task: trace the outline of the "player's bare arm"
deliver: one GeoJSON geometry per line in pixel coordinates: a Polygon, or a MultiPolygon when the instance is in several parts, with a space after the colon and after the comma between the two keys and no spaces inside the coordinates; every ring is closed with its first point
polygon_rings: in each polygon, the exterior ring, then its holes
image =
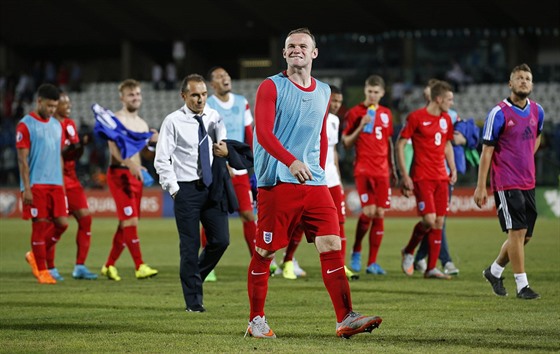
{"type": "Polygon", "coordinates": [[[18,148],[17,151],[18,162],[20,177],[22,181],[24,189],[22,197],[24,205],[29,205],[33,203],[33,195],[31,191],[30,180],[30,171],[28,163],[29,148],[18,148]]]}
{"type": "Polygon", "coordinates": [[[489,145],[483,145],[480,161],[478,175],[477,186],[474,193],[474,200],[477,206],[480,208],[486,204],[488,199],[486,185],[488,172],[490,167],[494,150],[494,147],[489,145]]]}
{"type": "Polygon", "coordinates": [[[345,148],[348,149],[352,147],[354,145],[363,129],[363,127],[367,124],[371,122],[371,118],[370,116],[366,114],[361,119],[359,124],[356,128],[351,134],[347,135],[342,135],[342,141],[345,148]]]}
{"type": "Polygon", "coordinates": [[[449,181],[450,184],[453,185],[456,183],[457,177],[457,172],[455,162],[453,147],[451,142],[447,140],[445,150],[445,157],[450,170],[449,181]]]}
{"type": "Polygon", "coordinates": [[[414,187],[413,182],[407,171],[406,167],[404,151],[407,141],[407,139],[403,138],[399,138],[397,142],[397,162],[400,173],[402,178],[401,183],[401,190],[404,196],[408,198],[413,195],[413,191],[414,187]]]}

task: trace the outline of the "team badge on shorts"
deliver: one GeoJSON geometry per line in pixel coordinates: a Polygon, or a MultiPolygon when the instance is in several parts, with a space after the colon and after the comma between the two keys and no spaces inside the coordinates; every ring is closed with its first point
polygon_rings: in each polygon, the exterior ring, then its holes
{"type": "Polygon", "coordinates": [[[273,234],[272,232],[268,232],[264,231],[263,234],[263,239],[266,244],[270,244],[272,241],[273,234]]]}
{"type": "Polygon", "coordinates": [[[128,206],[123,209],[125,215],[128,216],[132,215],[133,211],[132,207],[130,206],[128,206]]]}
{"type": "Polygon", "coordinates": [[[31,215],[31,216],[35,218],[36,217],[38,216],[38,209],[36,208],[32,208],[30,209],[31,215]]]}
{"type": "Polygon", "coordinates": [[[418,203],[418,208],[421,212],[422,211],[425,209],[425,202],[422,201],[418,203]]]}
{"type": "Polygon", "coordinates": [[[360,195],[360,200],[361,198],[362,203],[364,203],[368,202],[369,198],[368,194],[366,193],[360,195]]]}

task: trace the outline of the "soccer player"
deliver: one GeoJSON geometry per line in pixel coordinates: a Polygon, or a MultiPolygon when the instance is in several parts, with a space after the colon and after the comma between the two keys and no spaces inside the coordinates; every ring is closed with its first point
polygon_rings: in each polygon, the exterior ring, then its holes
{"type": "Polygon", "coordinates": [[[445,274],[436,268],[437,260],[440,252],[443,223],[448,209],[448,183],[455,184],[457,174],[451,142],[453,138],[453,126],[451,122],[451,118],[447,112],[453,104],[453,94],[451,86],[447,82],[439,81],[431,86],[431,99],[428,105],[409,114],[405,125],[402,129],[397,144],[397,160],[402,179],[403,192],[405,196],[415,195],[418,213],[422,218],[415,226],[408,243],[402,251],[402,271],[409,276],[413,275],[414,250],[424,237],[428,237],[429,248],[427,269],[424,274],[424,278],[451,279],[450,275],[445,274]],[[408,139],[411,139],[414,151],[414,158],[409,175],[406,165],[404,150],[408,139]],[[450,174],[446,171],[445,160],[449,166],[450,174]]]}
{"type": "MultiPolygon", "coordinates": [[[[438,257],[443,268],[443,273],[450,275],[458,275],[459,270],[453,262],[449,250],[446,232],[446,217],[443,223],[440,253],[438,257]]],[[[423,272],[425,272],[427,266],[425,258],[428,253],[428,239],[424,238],[421,243],[415,256],[414,269],[423,272]]],[[[454,129],[453,145],[464,145],[466,141],[465,137],[460,133],[454,129]]],[[[436,79],[430,79],[424,89],[423,93],[427,105],[430,100],[430,86],[439,80],[436,79]]],[[[447,109],[454,127],[456,122],[461,120],[456,111],[450,108],[451,109],[447,109]]],[[[448,185],[449,201],[450,201],[454,187],[453,183],[448,185]]],[[[454,154],[455,162],[458,156],[454,154]]]]}
{"type": "Polygon", "coordinates": [[[85,279],[92,280],[97,279],[97,274],[90,272],[85,263],[90,248],[91,240],[91,231],[92,217],[90,213],[85,193],[76,173],[76,162],[83,153],[83,148],[88,142],[87,136],[80,142],[75,122],[70,117],[72,103],[67,93],[61,92],[57,110],[56,109],[55,116],[62,126],[63,142],[62,154],[64,162],[64,182],[68,204],[68,210],[74,217],[78,224],[78,228],[76,236],[77,252],[76,261],[72,276],[76,279],[85,279]]]}
{"type": "Polygon", "coordinates": [[[286,38],[283,53],[288,69],[261,82],[257,92],[255,111],[255,137],[254,141],[255,165],[258,187],[258,219],[256,245],[248,270],[248,291],[250,306],[249,322],[246,334],[259,338],[277,338],[266,321],[264,309],[268,287],[270,264],[276,251],[287,246],[290,236],[297,225],[303,223],[308,241],[314,243],[320,258],[323,281],[330,296],[336,315],[336,336],[347,338],[358,333],[370,332],[381,324],[382,318],[375,316],[363,316],[353,311],[349,284],[344,271],[344,261],[341,254],[340,227],[335,206],[326,184],[324,169],[328,144],[326,133],[326,125],[330,93],[330,86],[311,77],[312,62],[318,55],[315,38],[307,28],[300,28],[290,32],[286,38]]]}
{"type": "MultiPolygon", "coordinates": [[[[106,262],[101,269],[101,274],[111,280],[118,281],[122,280],[115,265],[125,247],[127,247],[134,261],[136,279],[143,279],[158,275],[157,270],[144,263],[140,247],[140,242],[137,231],[143,187],[143,173],[146,169],[141,163],[140,152],[136,153],[130,157],[123,159],[121,151],[114,141],[108,140],[110,155],[110,163],[107,174],[108,185],[116,205],[119,223],[113,238],[112,248],[106,262]]],[[[148,145],[153,145],[157,144],[158,132],[154,129],[150,129],[145,121],[138,114],[142,101],[141,84],[135,80],[127,79],[120,83],[118,88],[123,108],[114,114],[126,129],[136,132],[153,132],[148,145]]]]}
{"type": "Polygon", "coordinates": [[[539,104],[528,98],[533,88],[533,77],[530,67],[525,63],[513,68],[510,75],[509,86],[511,90],[511,95],[494,107],[487,116],[483,130],[483,147],[480,161],[477,185],[474,195],[474,201],[480,208],[487,203],[487,191],[486,184],[488,173],[491,166],[491,185],[502,230],[507,233],[507,239],[503,244],[495,261],[483,271],[483,276],[492,286],[494,293],[499,296],[506,296],[507,292],[504,286],[502,274],[507,264],[511,261],[517,290],[517,297],[521,299],[536,299],[541,296],[529,287],[524,261],[525,257],[524,247],[532,238],[537,215],[535,199],[535,168],[534,155],[539,146],[544,122],[544,110],[539,104]]]}
{"type": "Polygon", "coordinates": [[[384,233],[384,211],[390,207],[391,177],[396,184],[396,174],[392,139],[393,125],[391,110],[379,104],[385,93],[385,82],[379,75],[372,75],[366,79],[364,87],[365,100],[353,107],[346,113],[346,126],[342,134],[342,140],[345,147],[349,148],[355,145],[356,156],[354,164],[354,173],[356,188],[359,194],[361,205],[363,209],[357,225],[351,260],[351,268],[358,273],[361,269],[361,256],[362,240],[369,229],[369,252],[366,273],[372,274],[385,275],[385,271],[377,262],[377,257],[384,233]]]}
{"type": "MultiPolygon", "coordinates": [[[[232,81],[230,76],[224,68],[220,67],[212,67],[208,73],[208,80],[215,93],[208,98],[207,105],[217,111],[222,118],[227,130],[228,139],[240,141],[252,146],[253,136],[253,118],[248,101],[244,96],[232,93],[232,81]]],[[[230,168],[230,172],[232,176],[232,181],[239,204],[239,208],[238,212],[243,226],[243,233],[251,256],[253,252],[255,244],[256,223],[253,211],[253,199],[248,171],[230,168]]],[[[214,271],[205,279],[208,281],[216,280],[214,271]]],[[[203,239],[203,248],[205,245],[205,240],[203,239]]]]}
{"type": "MultiPolygon", "coordinates": [[[[346,244],[346,239],[344,227],[345,219],[345,197],[342,185],[338,160],[338,153],[336,147],[339,140],[339,132],[340,120],[336,114],[342,105],[343,99],[343,92],[337,87],[330,84],[331,92],[329,111],[326,124],[328,144],[327,156],[325,166],[325,176],[328,188],[337,209],[340,228],[341,246],[341,255],[345,260],[346,244]]],[[[296,279],[301,276],[305,276],[306,272],[301,268],[293,256],[305,231],[300,223],[291,236],[281,268],[283,277],[287,279],[296,279]]],[[[345,271],[346,275],[349,280],[355,280],[359,279],[359,275],[355,274],[345,266],[345,271]]]]}
{"type": "MultiPolygon", "coordinates": [[[[58,88],[50,84],[43,84],[38,89],[35,110],[23,117],[16,127],[16,143],[23,207],[23,220],[32,219],[31,251],[26,253],[26,259],[39,283],[44,284],[56,284],[56,280],[47,268],[46,259],[47,252],[54,246],[68,226],[67,215],[68,215],[63,180],[61,148],[62,144],[62,128],[59,122],[53,116],[59,103],[60,93],[58,88]],[[51,222],[55,224],[51,230],[51,222]]],[[[59,275],[57,270],[54,275],[59,275]]]]}

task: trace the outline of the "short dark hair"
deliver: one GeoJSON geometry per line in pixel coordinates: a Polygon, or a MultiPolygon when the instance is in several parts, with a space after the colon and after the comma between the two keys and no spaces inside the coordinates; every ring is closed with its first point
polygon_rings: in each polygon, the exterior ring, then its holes
{"type": "Polygon", "coordinates": [[[342,90],[338,87],[334,85],[329,85],[331,90],[331,94],[342,94],[342,90]]]}
{"type": "Polygon", "coordinates": [[[205,83],[204,77],[199,74],[194,73],[196,74],[191,74],[185,77],[183,80],[181,84],[181,92],[183,92],[183,93],[187,92],[188,83],[192,81],[195,82],[201,82],[205,83]]]}
{"type": "Polygon", "coordinates": [[[219,69],[223,69],[226,70],[221,66],[213,66],[208,70],[206,79],[209,81],[212,81],[213,77],[214,70],[215,71],[219,69]]]}
{"type": "Polygon", "coordinates": [[[384,89],[385,89],[385,82],[381,76],[377,75],[371,75],[366,79],[365,84],[369,86],[379,86],[384,89]]]}
{"type": "Polygon", "coordinates": [[[41,85],[40,85],[37,91],[37,96],[40,98],[58,101],[60,98],[60,92],[59,88],[54,85],[46,83],[41,85]]]}

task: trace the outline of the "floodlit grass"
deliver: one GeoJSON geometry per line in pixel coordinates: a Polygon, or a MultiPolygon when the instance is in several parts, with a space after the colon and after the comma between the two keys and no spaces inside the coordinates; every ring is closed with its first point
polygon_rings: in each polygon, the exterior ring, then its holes
{"type": "MultiPolygon", "coordinates": [[[[135,279],[132,260],[126,249],[117,265],[123,280],[117,283],[101,278],[95,281],[73,280],[71,274],[76,250],[75,243],[76,223],[72,220],[57,249],[57,267],[66,280],[55,285],[38,285],[24,259],[24,254],[30,247],[30,221],[0,219],[0,353],[231,353],[266,352],[289,353],[368,353],[377,352],[466,353],[559,352],[560,348],[560,225],[559,219],[538,219],[534,241],[527,246],[526,263],[530,284],[543,297],[535,301],[524,301],[515,298],[515,285],[510,266],[505,270],[505,285],[511,295],[505,298],[495,297],[480,273],[493,261],[504,238],[495,219],[449,219],[448,224],[450,251],[461,275],[450,281],[426,280],[419,273],[407,278],[400,270],[400,250],[406,243],[416,219],[386,219],[386,234],[377,260],[388,272],[388,276],[361,275],[361,280],[350,282],[355,311],[382,316],[384,322],[371,334],[360,334],[347,341],[336,337],[334,312],[321,279],[318,255],[312,245],[302,243],[295,256],[309,275],[293,282],[278,276],[271,278],[266,308],[267,319],[279,338],[271,341],[244,338],[249,309],[246,287],[246,275],[249,256],[242,234],[240,220],[230,220],[231,245],[216,269],[218,282],[204,284],[206,313],[186,313],[178,276],[178,240],[174,219],[142,219],[139,229],[144,261],[161,272],[157,277],[140,281],[135,279]]],[[[116,225],[116,219],[94,219],[91,251],[86,264],[97,273],[107,257],[116,225]]],[[[350,252],[356,221],[350,218],[346,224],[350,252]]],[[[366,239],[363,258],[368,258],[366,239]]]]}

